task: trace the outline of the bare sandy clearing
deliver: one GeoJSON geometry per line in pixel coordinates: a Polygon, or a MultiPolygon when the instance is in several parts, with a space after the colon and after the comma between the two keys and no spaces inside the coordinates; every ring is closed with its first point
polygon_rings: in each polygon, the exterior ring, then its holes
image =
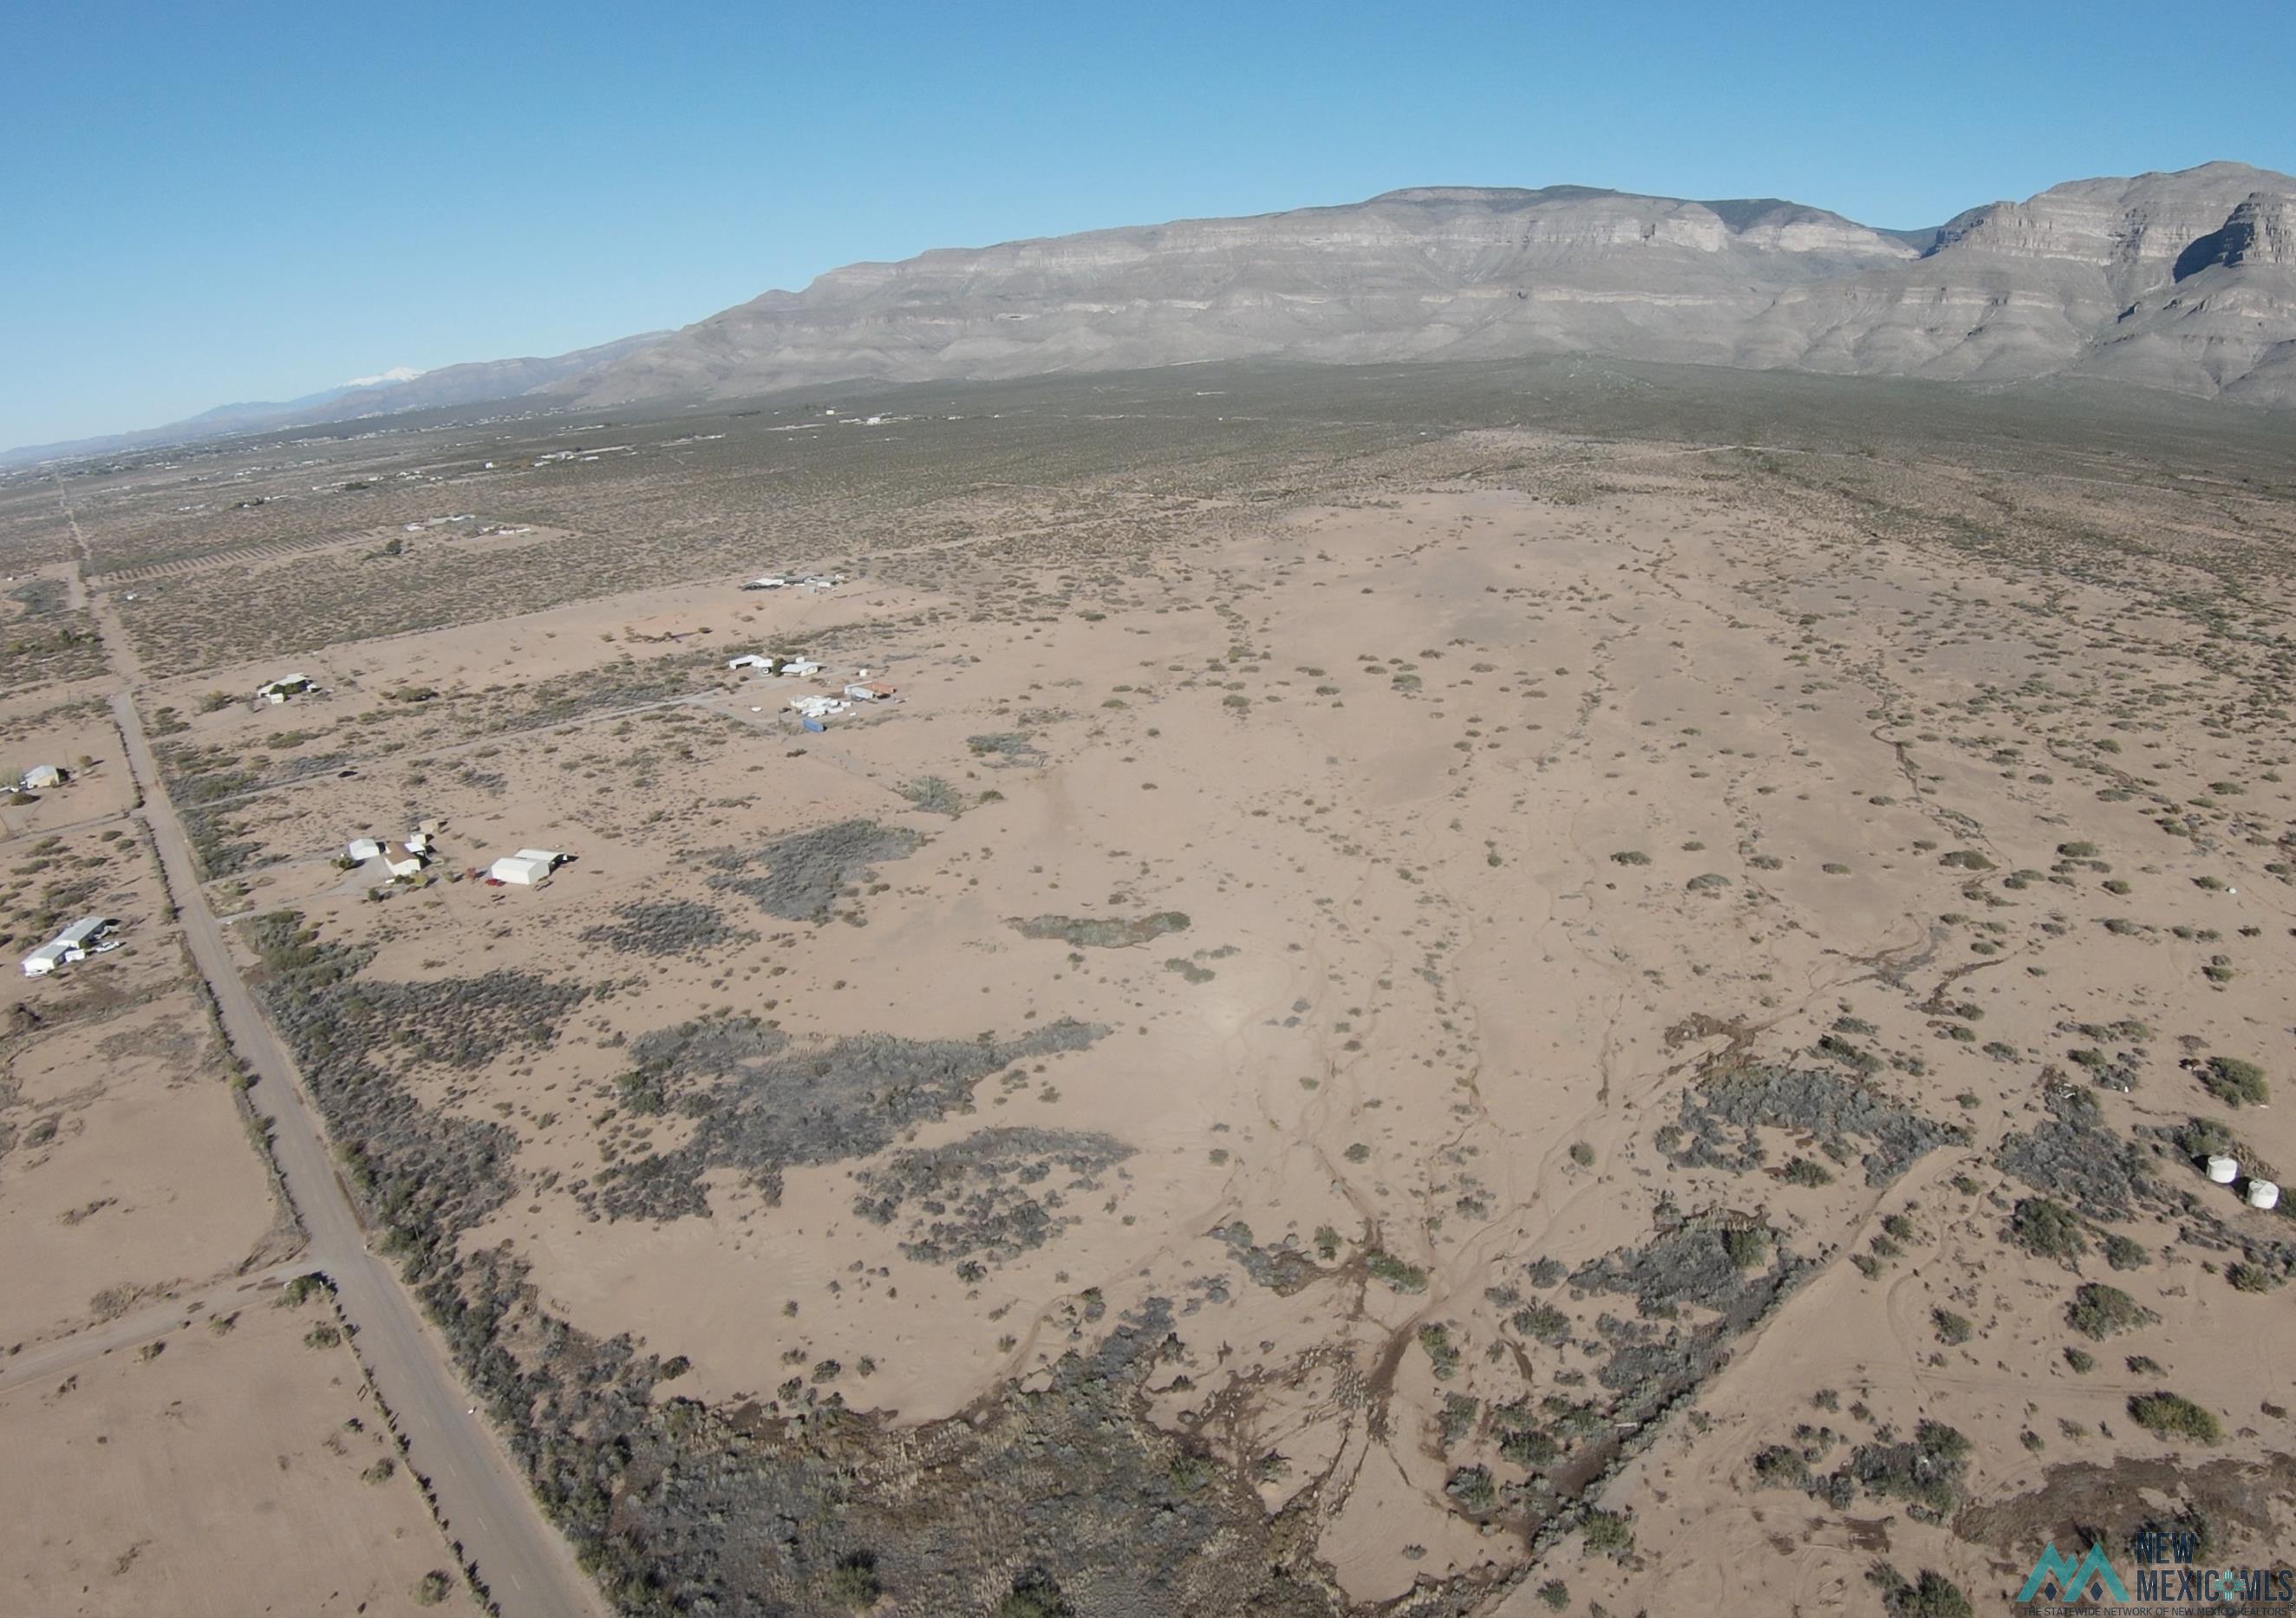
{"type": "Polygon", "coordinates": [[[11,1140],[0,1184],[0,1218],[11,1231],[10,1285],[0,1302],[0,1341],[21,1344],[127,1312],[149,1301],[283,1255],[286,1248],[263,1165],[251,1149],[221,1060],[199,1008],[188,993],[175,992],[101,1019],[82,1020],[36,1039],[12,1040],[4,1058],[7,1105],[0,1119],[11,1140]]]}
{"type": "Polygon", "coordinates": [[[0,1514],[12,1610],[59,1614],[210,1614],[221,1618],[263,1611],[331,1614],[416,1612],[415,1584],[443,1560],[443,1551],[411,1475],[399,1465],[348,1346],[307,1347],[303,1336],[332,1318],[320,1302],[293,1310],[262,1303],[236,1310],[228,1331],[201,1325],[170,1335],[155,1356],[127,1351],[81,1367],[53,1386],[0,1393],[15,1461],[0,1478],[0,1514]]]}

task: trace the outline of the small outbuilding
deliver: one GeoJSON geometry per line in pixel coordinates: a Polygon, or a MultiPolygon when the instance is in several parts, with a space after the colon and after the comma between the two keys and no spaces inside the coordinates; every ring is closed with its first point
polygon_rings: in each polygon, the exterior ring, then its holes
{"type": "Polygon", "coordinates": [[[275,705],[285,702],[291,696],[305,694],[313,690],[313,682],[308,676],[297,673],[267,682],[258,687],[255,694],[258,699],[275,705]]]}
{"type": "Polygon", "coordinates": [[[47,764],[31,766],[22,773],[20,788],[26,791],[38,791],[62,787],[69,778],[68,773],[60,767],[47,764]]]}
{"type": "Polygon", "coordinates": [[[771,672],[773,668],[773,660],[762,654],[752,653],[741,655],[729,660],[726,666],[731,671],[751,669],[762,669],[771,672]]]}
{"type": "Polygon", "coordinates": [[[489,868],[488,875],[494,881],[512,885],[533,886],[541,884],[550,875],[551,866],[545,860],[514,855],[497,858],[489,868]]]}
{"type": "Polygon", "coordinates": [[[843,689],[843,694],[851,701],[865,702],[887,700],[897,694],[897,687],[879,682],[861,682],[847,685],[843,689]]]}
{"type": "Polygon", "coordinates": [[[372,837],[360,837],[350,840],[346,846],[347,856],[354,862],[364,863],[379,858],[382,851],[382,844],[372,837]]]}
{"type": "Polygon", "coordinates": [[[818,662],[801,657],[783,661],[776,671],[779,676],[784,678],[808,678],[820,673],[823,666],[818,662]]]}

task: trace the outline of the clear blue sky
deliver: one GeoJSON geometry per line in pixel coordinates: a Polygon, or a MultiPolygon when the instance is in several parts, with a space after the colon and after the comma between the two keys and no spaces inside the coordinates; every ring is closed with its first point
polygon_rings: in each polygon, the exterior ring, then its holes
{"type": "Polygon", "coordinates": [[[152,425],[224,401],[289,397],[387,368],[560,351],[694,318],[847,261],[1102,226],[1349,201],[1402,185],[1581,183],[1689,196],[1784,195],[1875,224],[1912,227],[2072,177],[2184,167],[2220,156],[2296,171],[2296,119],[2281,91],[2296,52],[2296,3],[2232,0],[2173,18],[2154,5],[1939,2],[1917,10],[1786,0],[1756,11],[1700,4],[1200,5],[592,4],[97,4],[15,7],[0,53],[0,447],[152,425]]]}

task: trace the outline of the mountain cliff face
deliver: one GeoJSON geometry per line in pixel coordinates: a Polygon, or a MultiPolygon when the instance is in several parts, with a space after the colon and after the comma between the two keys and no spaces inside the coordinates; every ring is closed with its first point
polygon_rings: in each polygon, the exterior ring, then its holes
{"type": "Polygon", "coordinates": [[[1563,186],[1531,191],[1435,186],[1396,192],[1350,206],[1111,230],[847,267],[799,292],[772,292],[542,390],[594,405],[691,393],[725,396],[847,379],[991,378],[1267,356],[1346,363],[1586,352],[1648,359],[1992,382],[2073,373],[2275,404],[2296,404],[2296,179],[2237,164],[2214,163],[2178,173],[2071,182],[2023,201],[1976,208],[1932,232],[1883,233],[1817,209],[1771,199],[1701,202],[1563,186]]]}

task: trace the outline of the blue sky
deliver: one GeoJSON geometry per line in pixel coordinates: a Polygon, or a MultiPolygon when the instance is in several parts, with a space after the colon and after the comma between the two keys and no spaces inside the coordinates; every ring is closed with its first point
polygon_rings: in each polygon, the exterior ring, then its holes
{"type": "Polygon", "coordinates": [[[387,368],[559,351],[690,320],[849,260],[1126,223],[1349,201],[1403,185],[1580,183],[1691,196],[1784,195],[1883,226],[1914,226],[2072,177],[2185,167],[2220,156],[2296,171],[2296,118],[2273,87],[2296,56],[2296,6],[2284,0],[2228,0],[2165,28],[2158,6],[1935,3],[1918,11],[1790,1],[1747,13],[1702,4],[1152,5],[214,5],[18,6],[0,62],[0,447],[152,425],[224,401],[289,397],[387,368]]]}

